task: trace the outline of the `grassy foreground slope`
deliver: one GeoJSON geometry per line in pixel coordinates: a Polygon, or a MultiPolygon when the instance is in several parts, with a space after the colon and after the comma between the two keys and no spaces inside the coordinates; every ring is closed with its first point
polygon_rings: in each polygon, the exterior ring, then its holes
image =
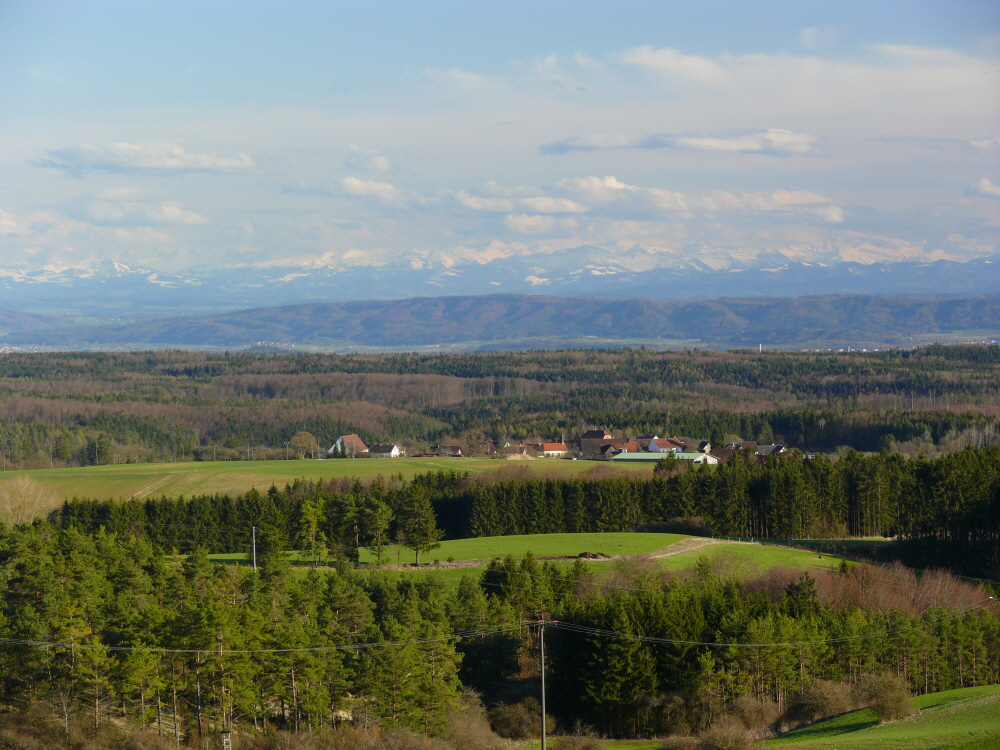
{"type": "Polygon", "coordinates": [[[764,747],[778,747],[789,750],[809,750],[824,748],[835,750],[867,750],[872,747],[887,750],[911,748],[942,750],[982,750],[1000,748],[1000,684],[927,694],[914,699],[919,712],[914,716],[898,722],[879,724],[871,709],[859,710],[800,729],[767,742],[764,747]]]}
{"type": "MultiPolygon", "coordinates": [[[[401,474],[407,478],[430,471],[466,471],[474,474],[507,466],[526,467],[528,471],[549,475],[572,477],[609,468],[594,462],[556,459],[537,459],[533,461],[505,461],[493,459],[402,458],[388,459],[188,462],[155,464],[134,464],[6,472],[0,474],[0,484],[24,473],[52,490],[61,501],[75,497],[97,499],[118,499],[223,493],[238,494],[254,488],[265,490],[274,483],[280,487],[299,478],[315,480],[338,478],[346,476],[364,479],[401,474]]],[[[651,475],[652,464],[612,469],[651,475]]]]}

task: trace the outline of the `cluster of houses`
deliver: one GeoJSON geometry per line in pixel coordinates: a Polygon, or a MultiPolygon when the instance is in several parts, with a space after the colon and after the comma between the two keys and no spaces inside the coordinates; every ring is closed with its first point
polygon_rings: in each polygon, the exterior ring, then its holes
{"type": "MultiPolygon", "coordinates": [[[[715,447],[707,440],[697,440],[687,437],[660,437],[656,435],[646,435],[632,438],[618,437],[603,429],[591,429],[566,442],[518,443],[488,441],[479,447],[484,456],[514,455],[537,456],[548,458],[572,458],[615,461],[620,463],[655,462],[667,457],[694,463],[717,464],[727,462],[738,450],[763,461],[769,456],[785,452],[785,446],[777,444],[761,444],[751,441],[732,443],[720,448],[715,447]]],[[[320,455],[325,458],[351,457],[392,458],[406,456],[405,451],[396,444],[366,445],[358,435],[352,434],[339,437],[329,450],[320,455]]],[[[432,445],[425,455],[437,457],[463,457],[464,453],[460,445],[432,445]]]]}
{"type": "Polygon", "coordinates": [[[600,429],[592,429],[567,442],[512,444],[508,442],[501,445],[489,441],[481,447],[484,455],[493,456],[503,453],[515,453],[536,455],[551,458],[569,457],[592,460],[608,460],[622,462],[656,462],[670,454],[673,458],[699,463],[715,464],[727,462],[736,451],[743,451],[762,460],[785,451],[785,446],[777,444],[761,444],[751,441],[743,441],[716,448],[708,441],[700,441],[687,437],[660,437],[656,435],[647,435],[629,438],[613,436],[610,432],[600,429]]]}

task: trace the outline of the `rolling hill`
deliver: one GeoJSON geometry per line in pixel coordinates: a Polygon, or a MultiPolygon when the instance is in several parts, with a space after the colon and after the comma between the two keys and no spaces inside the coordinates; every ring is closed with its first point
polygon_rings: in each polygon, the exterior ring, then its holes
{"type": "Polygon", "coordinates": [[[263,307],[216,315],[180,316],[122,324],[59,326],[32,318],[2,338],[7,345],[39,345],[69,348],[97,346],[147,346],[242,347],[260,345],[374,348],[455,345],[480,349],[581,344],[609,342],[634,343],[648,341],[697,342],[718,347],[809,344],[844,345],[906,345],[915,337],[959,331],[1000,332],[1000,298],[983,296],[943,297],[895,297],[856,295],[748,299],[728,298],[700,301],[668,301],[648,299],[604,300],[586,298],[499,294],[480,296],[436,297],[263,307]]]}

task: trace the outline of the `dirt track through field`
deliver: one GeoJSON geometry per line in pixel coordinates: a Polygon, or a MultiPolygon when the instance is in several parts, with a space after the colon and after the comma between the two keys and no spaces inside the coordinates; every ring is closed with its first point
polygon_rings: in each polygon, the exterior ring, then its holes
{"type": "Polygon", "coordinates": [[[171,475],[167,475],[148,485],[133,496],[136,499],[140,499],[148,495],[166,483],[170,479],[175,478],[171,475]]]}
{"type": "Polygon", "coordinates": [[[741,542],[703,537],[693,537],[673,544],[651,555],[654,558],[662,558],[686,552],[707,546],[717,544],[749,544],[749,542],[741,542]]]}

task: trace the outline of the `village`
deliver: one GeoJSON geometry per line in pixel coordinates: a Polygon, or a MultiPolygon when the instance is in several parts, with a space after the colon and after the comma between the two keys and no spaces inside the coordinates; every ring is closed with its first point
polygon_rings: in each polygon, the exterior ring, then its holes
{"type": "MultiPolygon", "coordinates": [[[[590,429],[567,441],[533,443],[489,440],[478,445],[471,451],[457,444],[432,445],[419,456],[424,457],[438,457],[461,458],[469,455],[520,460],[532,460],[537,458],[554,459],[609,461],[625,464],[638,463],[654,463],[666,458],[693,463],[714,465],[728,462],[738,451],[763,463],[769,456],[781,454],[787,449],[782,444],[759,444],[753,441],[733,442],[717,448],[706,440],[698,440],[687,437],[660,437],[656,435],[646,435],[634,437],[617,437],[605,429],[590,429]]],[[[341,435],[328,450],[319,454],[319,458],[401,458],[408,454],[398,443],[367,445],[357,434],[341,435]]]]}

